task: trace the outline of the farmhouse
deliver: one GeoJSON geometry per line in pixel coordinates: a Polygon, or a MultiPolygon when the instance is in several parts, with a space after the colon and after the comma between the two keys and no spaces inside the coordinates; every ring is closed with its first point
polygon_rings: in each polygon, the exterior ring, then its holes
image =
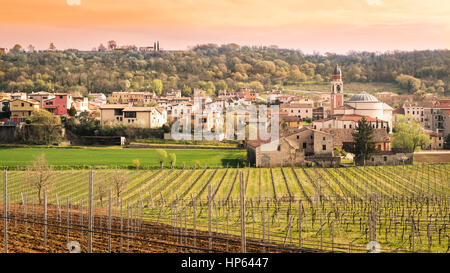
{"type": "MultiPolygon", "coordinates": [[[[353,135],[354,129],[344,129],[332,128],[330,129],[323,129],[322,131],[326,132],[333,135],[333,144],[334,148],[344,149],[346,151],[350,151],[353,149],[354,141],[353,135]]],[[[390,151],[391,149],[390,143],[390,139],[389,135],[385,129],[374,129],[372,137],[376,149],[380,151],[390,151]]]]}
{"type": "Polygon", "coordinates": [[[306,165],[315,162],[325,166],[339,164],[341,158],[333,156],[333,135],[326,132],[319,131],[304,127],[299,129],[286,130],[278,140],[271,141],[257,140],[247,142],[247,158],[251,165],[256,167],[283,166],[291,166],[306,165]]]}
{"type": "Polygon", "coordinates": [[[101,125],[110,124],[119,124],[132,125],[147,128],[159,128],[163,126],[167,121],[167,110],[157,107],[129,107],[128,105],[112,104],[107,104],[100,107],[101,119],[101,125]]]}
{"type": "Polygon", "coordinates": [[[11,101],[10,105],[11,119],[14,122],[23,122],[30,117],[33,111],[39,110],[39,102],[35,101],[36,100],[21,99],[17,99],[12,101],[11,101]]]}

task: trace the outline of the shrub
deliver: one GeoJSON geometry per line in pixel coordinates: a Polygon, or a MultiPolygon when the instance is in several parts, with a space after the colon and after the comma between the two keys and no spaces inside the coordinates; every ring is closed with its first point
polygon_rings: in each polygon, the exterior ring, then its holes
{"type": "Polygon", "coordinates": [[[137,169],[140,167],[140,161],[137,159],[136,159],[132,161],[134,167],[137,169]]]}

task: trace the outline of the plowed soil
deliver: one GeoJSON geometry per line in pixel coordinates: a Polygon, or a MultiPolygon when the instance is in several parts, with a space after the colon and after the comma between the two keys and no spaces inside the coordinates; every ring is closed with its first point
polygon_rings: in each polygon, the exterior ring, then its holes
{"type": "MultiPolygon", "coordinates": [[[[108,219],[105,211],[95,210],[94,227],[92,235],[92,252],[97,253],[108,253],[109,234],[111,234],[111,253],[203,253],[207,252],[220,253],[226,252],[237,253],[241,252],[241,241],[239,237],[213,233],[211,240],[213,245],[209,249],[209,232],[197,231],[194,237],[194,230],[177,229],[169,225],[144,221],[137,221],[131,220],[128,227],[128,219],[123,219],[121,229],[121,218],[117,217],[112,217],[112,232],[108,233],[108,219]]],[[[23,207],[17,204],[16,210],[11,210],[8,215],[8,253],[68,253],[67,244],[69,240],[79,242],[82,253],[88,252],[88,234],[87,214],[83,213],[83,224],[81,224],[81,214],[76,206],[70,211],[69,237],[67,237],[67,224],[66,211],[62,210],[60,218],[56,206],[48,206],[47,222],[47,247],[44,247],[44,219],[42,206],[35,206],[34,210],[28,208],[27,215],[24,219],[23,207]]],[[[247,240],[247,252],[251,253],[272,252],[320,252],[313,249],[300,249],[265,243],[258,241],[247,240]]],[[[0,242],[3,249],[4,242],[3,211],[0,226],[1,233],[0,242]]]]}

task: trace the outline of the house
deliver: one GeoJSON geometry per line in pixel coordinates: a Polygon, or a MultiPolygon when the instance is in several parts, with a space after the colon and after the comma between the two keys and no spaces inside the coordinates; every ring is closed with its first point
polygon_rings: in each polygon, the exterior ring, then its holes
{"type": "Polygon", "coordinates": [[[300,129],[290,129],[282,132],[280,136],[279,140],[249,140],[247,143],[247,158],[251,166],[261,167],[278,166],[294,166],[311,164],[313,162],[319,163],[323,166],[339,164],[341,158],[333,156],[333,135],[328,133],[304,127],[300,129]]]}
{"type": "Polygon", "coordinates": [[[165,95],[168,97],[172,97],[179,98],[181,97],[181,90],[173,90],[169,92],[165,95]]]}
{"type": "Polygon", "coordinates": [[[281,116],[279,117],[280,121],[282,127],[283,126],[290,128],[301,128],[303,125],[302,119],[300,117],[290,116],[281,116]]]}
{"type": "MultiPolygon", "coordinates": [[[[342,129],[333,128],[329,129],[324,129],[320,130],[333,135],[333,140],[334,140],[333,144],[335,148],[343,149],[348,152],[352,151],[354,146],[354,139],[353,134],[355,131],[355,129],[342,129]]],[[[391,143],[389,134],[387,133],[386,129],[379,129],[373,129],[373,139],[372,139],[376,149],[379,151],[390,151],[391,147],[390,143],[391,143]]]]}
{"type": "Polygon", "coordinates": [[[46,100],[50,99],[55,98],[55,94],[54,93],[44,92],[46,91],[42,91],[38,92],[34,92],[28,95],[28,99],[30,99],[35,100],[41,103],[40,107],[43,108],[44,108],[43,102],[46,100]]]}
{"type": "Polygon", "coordinates": [[[129,104],[127,103],[142,105],[146,105],[156,98],[156,94],[153,92],[113,92],[110,99],[111,103],[124,104],[129,104]]]}
{"type": "Polygon", "coordinates": [[[0,55],[6,55],[8,52],[8,48],[0,48],[0,55]]]}
{"type": "Polygon", "coordinates": [[[79,114],[83,112],[90,112],[89,105],[89,101],[87,97],[74,97],[73,100],[73,104],[77,112],[77,114],[79,114]]]}
{"type": "Polygon", "coordinates": [[[444,136],[443,134],[438,132],[439,131],[425,131],[429,136],[430,140],[430,144],[425,148],[428,150],[440,150],[444,148],[444,136]]]}
{"type": "Polygon", "coordinates": [[[121,104],[107,104],[100,107],[100,119],[102,125],[111,124],[119,124],[132,125],[140,127],[149,128],[161,128],[167,121],[167,110],[157,107],[131,107],[127,105],[121,104]]]}
{"type": "Polygon", "coordinates": [[[370,156],[370,158],[364,162],[364,160],[355,160],[355,163],[358,165],[381,166],[382,165],[398,165],[413,164],[413,153],[400,152],[388,151],[378,151],[370,156]]]}
{"type": "Polygon", "coordinates": [[[10,120],[14,122],[23,122],[31,116],[33,111],[36,111],[40,109],[39,105],[41,104],[38,101],[26,99],[15,99],[10,102],[10,109],[11,115],[10,120]]]}
{"type": "Polygon", "coordinates": [[[100,106],[107,103],[107,99],[105,95],[102,93],[89,93],[88,97],[92,98],[89,100],[89,103],[95,105],[100,106]]]}
{"type": "Polygon", "coordinates": [[[284,103],[279,107],[283,110],[287,111],[289,116],[293,116],[298,117],[303,119],[307,118],[308,119],[312,119],[313,117],[313,105],[311,104],[294,104],[284,103]]]}
{"type": "Polygon", "coordinates": [[[72,95],[63,93],[56,93],[54,98],[46,100],[43,101],[43,108],[47,110],[55,115],[66,115],[68,114],[68,110],[71,108],[73,101],[72,95]]]}
{"type": "Polygon", "coordinates": [[[14,93],[10,94],[10,96],[11,100],[23,99],[24,100],[28,98],[26,93],[14,93]]]}
{"type": "Polygon", "coordinates": [[[174,118],[178,118],[181,116],[191,114],[193,111],[193,107],[192,103],[189,103],[183,102],[171,106],[171,117],[174,118]]]}

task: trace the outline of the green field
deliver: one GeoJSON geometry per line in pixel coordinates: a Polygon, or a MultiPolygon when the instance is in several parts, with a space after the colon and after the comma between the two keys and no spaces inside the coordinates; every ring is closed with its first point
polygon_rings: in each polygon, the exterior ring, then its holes
{"type": "MultiPolygon", "coordinates": [[[[105,204],[107,195],[98,190],[97,184],[106,183],[106,189],[111,189],[113,194],[113,204],[118,204],[114,189],[113,176],[119,172],[126,177],[126,186],[119,199],[125,204],[142,208],[144,219],[176,225],[185,217],[188,227],[192,228],[194,211],[192,201],[196,199],[196,221],[198,229],[208,230],[208,188],[211,187],[212,229],[220,233],[227,233],[239,235],[240,229],[239,205],[240,181],[238,174],[242,170],[245,185],[246,229],[249,238],[261,241],[264,227],[266,241],[270,229],[270,241],[282,244],[298,245],[299,229],[299,200],[302,204],[302,246],[338,251],[366,252],[365,247],[371,239],[370,231],[375,229],[376,239],[381,245],[384,252],[408,252],[413,250],[423,252],[446,252],[449,246],[448,239],[450,179],[450,164],[418,164],[405,166],[359,167],[339,168],[242,168],[220,168],[131,170],[121,169],[117,170],[105,169],[94,170],[94,200],[97,207],[101,207],[100,200],[105,204]],[[376,222],[369,221],[369,215],[375,215],[376,222]]],[[[78,204],[82,200],[86,204],[88,190],[89,170],[57,170],[54,174],[54,184],[48,190],[49,202],[55,204],[57,195],[60,201],[69,198],[71,203],[78,204]]],[[[8,176],[9,200],[20,200],[21,193],[27,193],[29,201],[37,202],[37,189],[29,185],[27,172],[10,170],[8,176]]]]}
{"type": "MultiPolygon", "coordinates": [[[[30,165],[36,155],[44,153],[49,164],[59,166],[132,166],[132,161],[136,159],[140,161],[141,167],[155,167],[159,166],[156,155],[156,149],[135,149],[115,147],[99,148],[86,148],[81,147],[67,148],[34,148],[0,147],[1,158],[0,165],[9,167],[30,165]]],[[[176,153],[176,167],[182,167],[184,163],[188,166],[194,165],[196,161],[199,161],[201,166],[208,166],[213,167],[222,166],[226,167],[227,165],[236,166],[238,160],[245,159],[247,153],[243,150],[223,150],[179,149],[166,149],[167,153],[176,153]]],[[[167,159],[166,166],[170,164],[167,159]]]]}

